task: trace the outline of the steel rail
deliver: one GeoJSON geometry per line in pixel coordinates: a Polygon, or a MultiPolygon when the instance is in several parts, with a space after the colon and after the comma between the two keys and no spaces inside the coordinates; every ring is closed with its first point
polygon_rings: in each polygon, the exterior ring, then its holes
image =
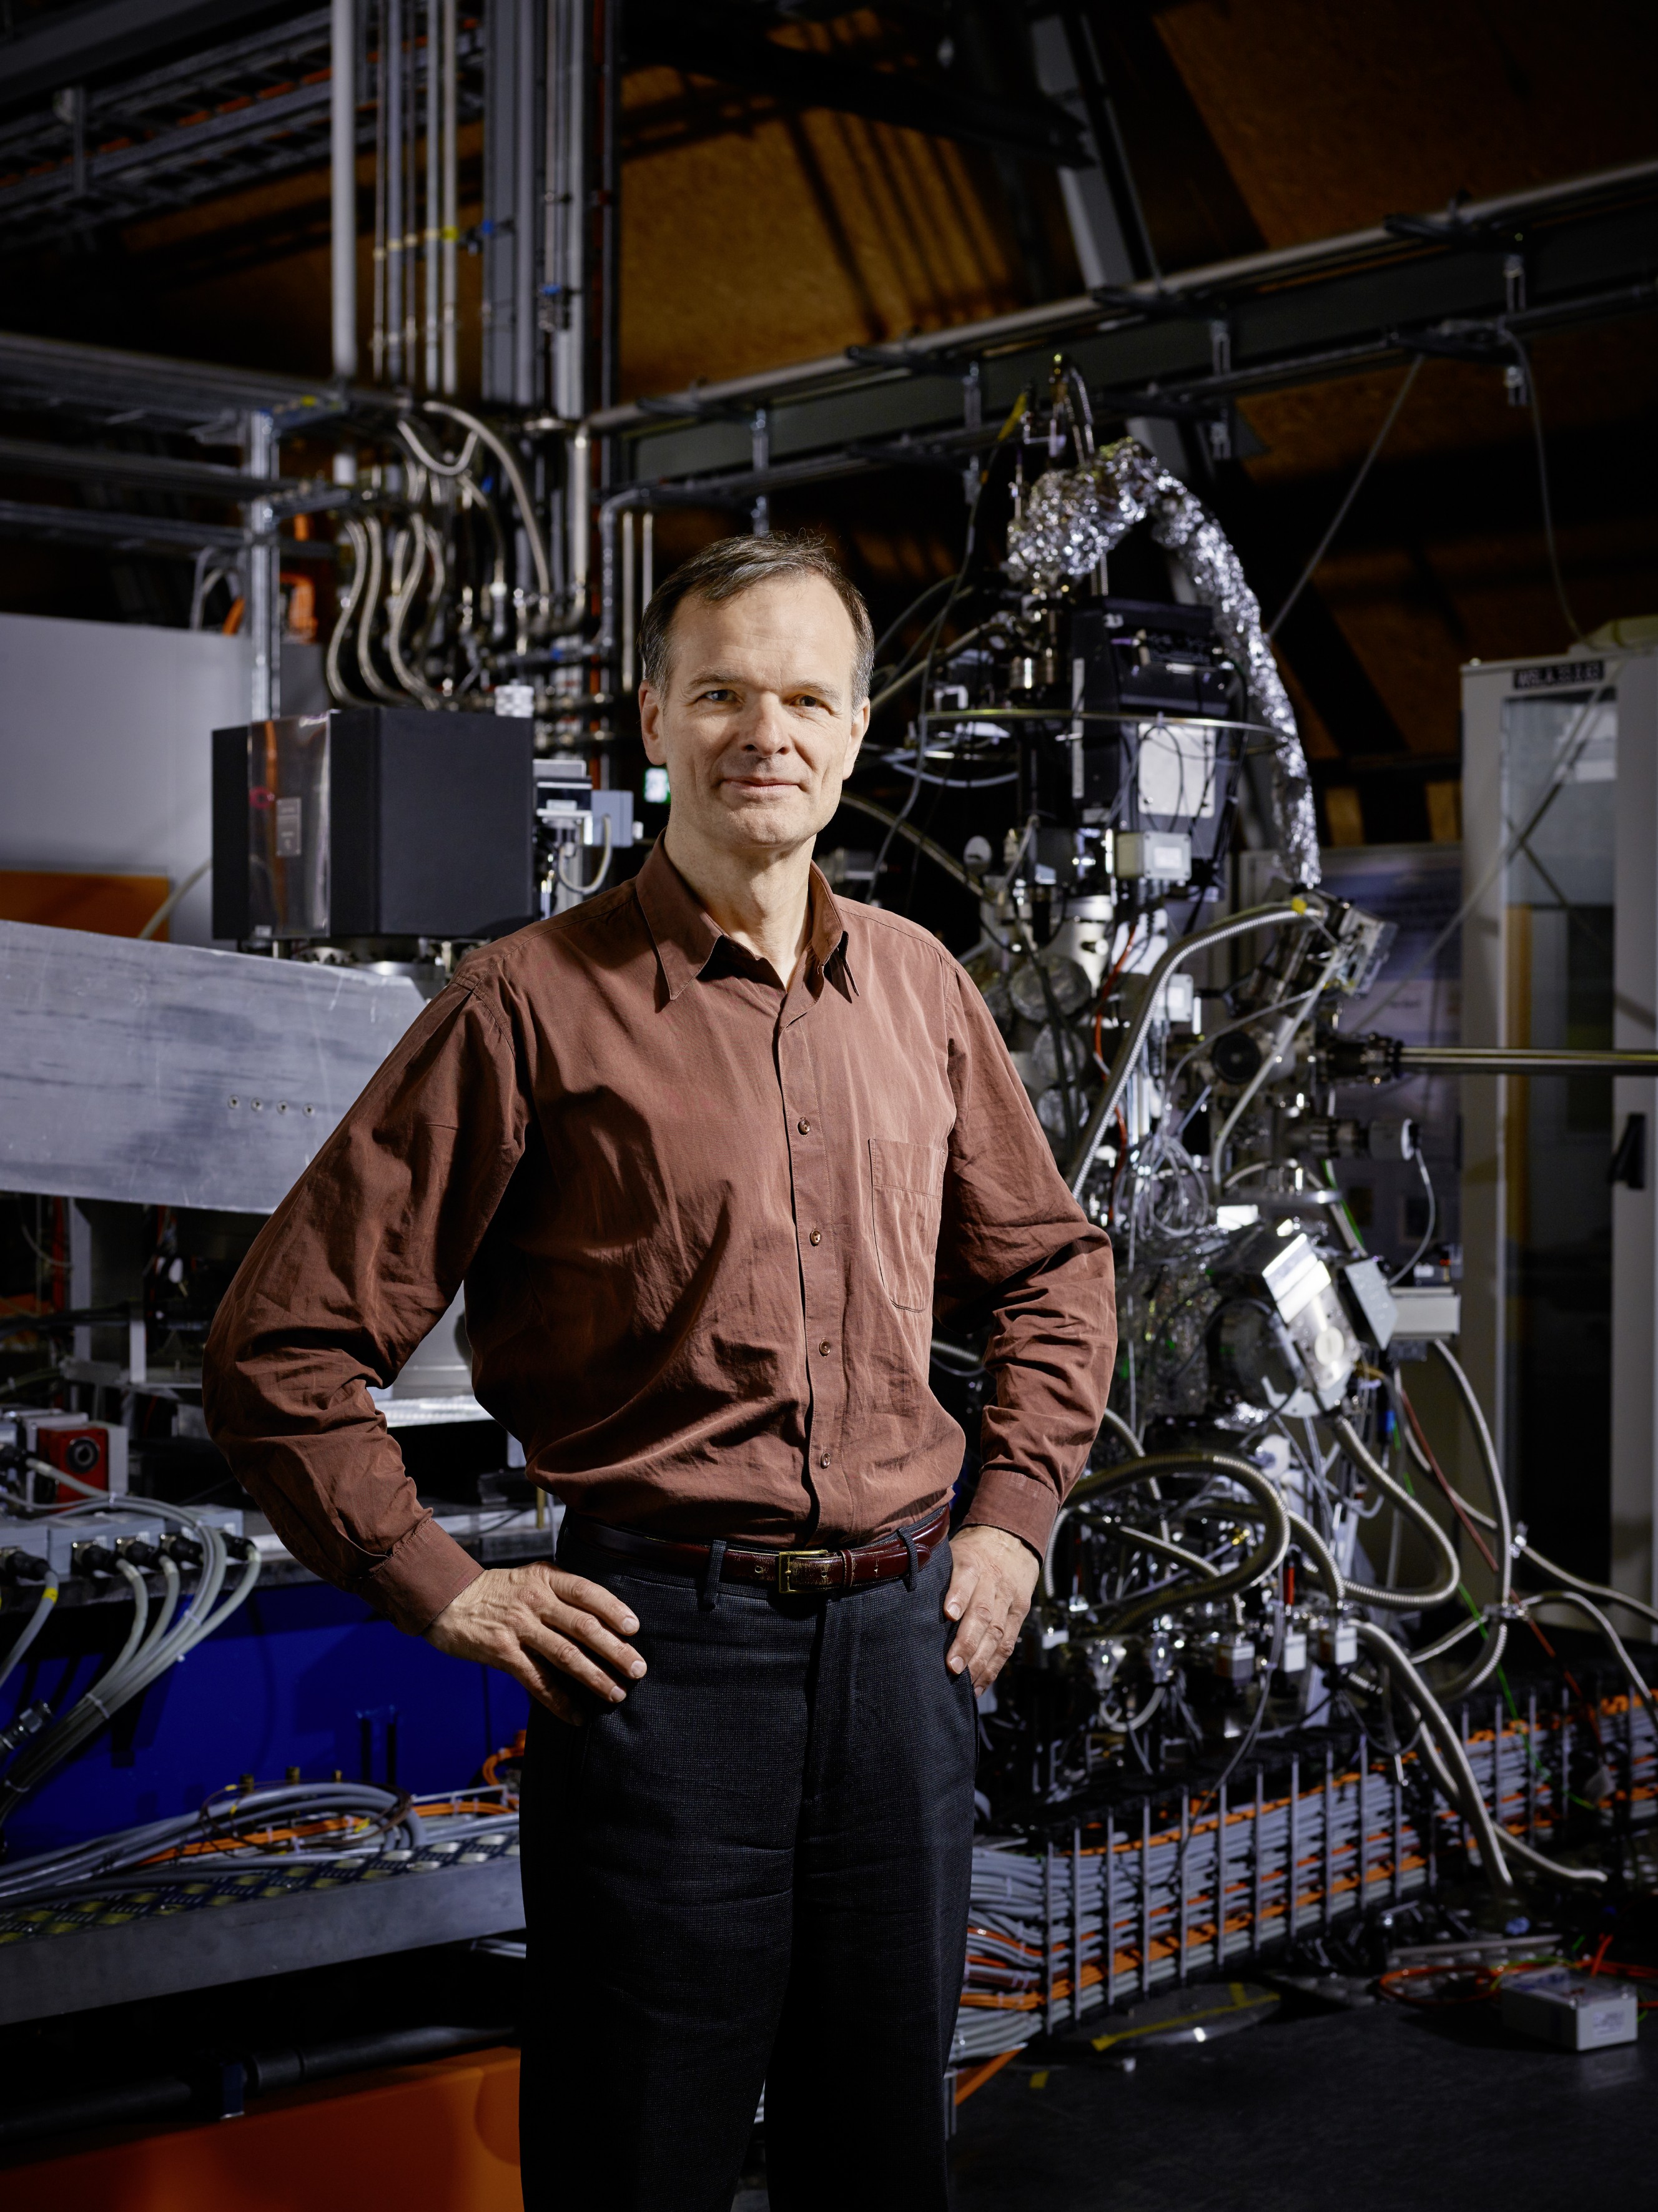
{"type": "MultiPolygon", "coordinates": [[[[1105,302],[1091,293],[921,334],[899,346],[829,355],[601,410],[588,417],[586,426],[594,434],[661,425],[668,409],[677,406],[692,420],[730,404],[881,374],[908,374],[931,367],[947,374],[939,356],[1025,339],[1033,340],[1078,325],[1125,324],[1176,301],[1304,276],[1316,270],[1386,252],[1398,256],[1434,250],[1434,240],[1399,233],[1383,223],[1329,238],[1234,258],[1117,289],[1105,302]]],[[[1658,187],[1658,161],[1650,160],[1466,204],[1445,226],[1444,247],[1454,251],[1467,244],[1466,234],[1517,216],[1564,212],[1577,204],[1631,190],[1658,187]]]]}

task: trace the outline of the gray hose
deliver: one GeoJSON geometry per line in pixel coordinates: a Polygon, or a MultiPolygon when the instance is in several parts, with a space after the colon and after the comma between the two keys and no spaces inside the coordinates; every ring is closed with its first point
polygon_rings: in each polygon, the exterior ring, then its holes
{"type": "Polygon", "coordinates": [[[0,1662],[0,1685],[12,1673],[44,1629],[59,1595],[59,1588],[55,1577],[49,1574],[47,1580],[40,1585],[30,1617],[10,1650],[0,1662]]]}
{"type": "Polygon", "coordinates": [[[1463,1700],[1491,1677],[1504,1657],[1509,1634],[1508,1622],[1499,1620],[1474,1661],[1460,1673],[1452,1676],[1440,1685],[1439,1693],[1443,1702],[1449,1705],[1463,1700]]]}
{"type": "Polygon", "coordinates": [[[1155,1455],[1083,1474],[1065,1502],[1073,1508],[1088,1497],[1099,1497],[1166,1475],[1218,1474],[1247,1490],[1261,1510],[1267,1530],[1260,1544],[1236,1567],[1220,1573],[1209,1572],[1202,1582],[1169,1586],[1131,1601],[1111,1624],[1113,1634],[1125,1634],[1142,1620],[1191,1602],[1210,1601],[1251,1585],[1275,1570],[1289,1545],[1290,1528],[1286,1509],[1271,1481],[1248,1462],[1229,1454],[1200,1451],[1155,1455]]]}
{"type": "Polygon", "coordinates": [[[1445,1533],[1421,1504],[1390,1476],[1378,1460],[1370,1453],[1348,1420],[1338,1414],[1332,1423],[1332,1431],[1362,1473],[1428,1537],[1441,1561],[1440,1582],[1421,1591],[1368,1586],[1344,1577],[1347,1595],[1356,1601],[1383,1609],[1403,1611],[1425,1610],[1454,1595],[1461,1578],[1457,1553],[1445,1533]]]}
{"type": "Polygon", "coordinates": [[[209,873],[213,865],[211,854],[176,885],[137,933],[138,941],[151,941],[170,921],[174,911],[191,890],[209,873]]]}
{"type": "Polygon", "coordinates": [[[1406,1695],[1437,1741],[1449,1777],[1441,1768],[1435,1778],[1478,1832],[1487,1879],[1498,1892],[1512,1891],[1514,1885],[1503,1851],[1506,1838],[1500,1839],[1494,1815],[1485,1803],[1460,1738],[1445,1711],[1406,1652],[1393,1638],[1371,1622],[1360,1619],[1355,1624],[1359,1640],[1380,1657],[1387,1669],[1406,1686],[1406,1695]]]}
{"type": "Polygon", "coordinates": [[[453,418],[488,447],[499,460],[515,494],[530,550],[544,610],[550,611],[552,595],[550,565],[532,497],[519,464],[505,442],[481,420],[451,403],[429,398],[424,411],[453,418]]]}
{"type": "Polygon", "coordinates": [[[1658,1721],[1658,1701],[1613,1626],[1601,1609],[1582,1595],[1564,1588],[1534,1594],[1527,1593],[1524,1601],[1528,1607],[1545,1602],[1566,1604],[1588,1615],[1606,1639],[1630,1682],[1654,1717],[1658,1721]]]}
{"type": "Polygon", "coordinates": [[[1460,1364],[1442,1342],[1436,1341],[1432,1346],[1451,1374],[1478,1443],[1488,1482],[1499,1542],[1497,1597],[1499,1603],[1506,1604],[1511,1593],[1514,1547],[1511,1517],[1503,1479],[1490,1431],[1470,1380],[1460,1364]]]}
{"type": "Polygon", "coordinates": [[[1302,1516],[1289,1510],[1286,1516],[1294,1540],[1313,1563],[1326,1594],[1337,1606],[1344,1601],[1348,1586],[1331,1551],[1320,1534],[1302,1516]]]}
{"type": "Polygon", "coordinates": [[[411,517],[411,530],[414,549],[407,568],[389,604],[387,637],[387,651],[393,672],[405,690],[425,707],[436,708],[442,704],[442,696],[407,662],[402,635],[408,614],[417,595],[430,556],[432,562],[435,595],[441,588],[441,563],[434,536],[430,544],[427,526],[418,512],[411,517]]]}
{"type": "Polygon", "coordinates": [[[405,704],[403,694],[385,683],[374,665],[372,652],[372,628],[384,576],[384,551],[383,533],[379,517],[370,514],[365,523],[369,555],[368,575],[357,614],[357,653],[359,670],[371,693],[386,704],[399,705],[405,704]]]}
{"type": "Polygon", "coordinates": [[[1101,1136],[1119,1103],[1156,1011],[1162,984],[1175,969],[1198,951],[1275,924],[1314,925],[1324,921],[1327,910],[1325,902],[1309,894],[1289,902],[1251,908],[1189,934],[1166,951],[1150,972],[1139,1007],[1116,1054],[1105,1088],[1088,1120],[1070,1166],[1068,1179],[1074,1197],[1081,1194],[1101,1136]]]}
{"type": "MultiPolygon", "coordinates": [[[[1627,1594],[1583,1578],[1539,1553],[1529,1541],[1521,1541],[1515,1547],[1517,1554],[1566,1589],[1632,1613],[1651,1624],[1658,1626],[1658,1608],[1627,1594]]],[[[1496,1532],[1498,1525],[1494,1518],[1459,1494],[1455,1492],[1457,1502],[1471,1519],[1487,1530],[1496,1532]]],[[[1423,1473],[1431,1475],[1434,1471],[1406,1424],[1401,1431],[1411,1456],[1423,1473]]]]}
{"type": "Polygon", "coordinates": [[[859,811],[905,837],[938,867],[977,895],[983,888],[979,880],[955,857],[924,834],[884,807],[851,791],[843,789],[838,804],[859,811]]]}
{"type": "Polygon", "coordinates": [[[368,534],[362,522],[354,517],[345,519],[343,529],[354,556],[350,587],[340,595],[336,622],[329,641],[325,660],[325,676],[330,696],[337,703],[348,706],[363,706],[371,702],[360,699],[344,683],[342,666],[343,647],[352,629],[368,573],[369,562],[368,534]]]}
{"type": "Polygon", "coordinates": [[[1136,1458],[1144,1457],[1143,1445],[1139,1437],[1128,1422],[1113,1410],[1107,1407],[1102,1414],[1101,1426],[1111,1428],[1112,1432],[1129,1446],[1136,1458]]]}
{"type": "MultiPolygon", "coordinates": [[[[1132,1524],[1119,1522],[1112,1524],[1103,1532],[1128,1544],[1173,1559],[1206,1578],[1213,1578],[1220,1571],[1195,1553],[1166,1537],[1154,1534],[1132,1524]]],[[[1059,1534],[1073,1515],[1069,1501],[1057,1515],[1044,1557],[1042,1580],[1044,1595],[1056,1597],[1052,1577],[1053,1564],[1059,1534]]]]}

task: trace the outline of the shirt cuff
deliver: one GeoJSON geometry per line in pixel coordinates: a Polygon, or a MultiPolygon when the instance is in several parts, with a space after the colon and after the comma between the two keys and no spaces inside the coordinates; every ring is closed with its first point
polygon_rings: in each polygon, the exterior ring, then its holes
{"type": "Polygon", "coordinates": [[[1043,1560],[1060,1504],[1049,1485],[1027,1478],[1009,1467],[984,1469],[962,1526],[987,1525],[1003,1529],[1022,1540],[1043,1560]]]}
{"type": "Polygon", "coordinates": [[[422,1636],[454,1597],[485,1571],[431,1516],[417,1522],[357,1586],[362,1595],[405,1633],[422,1636]]]}

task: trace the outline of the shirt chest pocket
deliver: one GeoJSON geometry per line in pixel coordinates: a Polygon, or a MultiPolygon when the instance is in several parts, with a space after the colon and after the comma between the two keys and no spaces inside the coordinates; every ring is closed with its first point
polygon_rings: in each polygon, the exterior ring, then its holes
{"type": "Polygon", "coordinates": [[[907,1310],[930,1310],[931,1304],[947,1148],[872,1137],[869,1145],[874,1235],[881,1281],[893,1305],[907,1310]]]}

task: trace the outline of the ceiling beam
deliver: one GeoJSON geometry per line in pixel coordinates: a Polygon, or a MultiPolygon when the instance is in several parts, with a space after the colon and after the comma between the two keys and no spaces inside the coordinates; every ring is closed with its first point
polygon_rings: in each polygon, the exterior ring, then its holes
{"type": "Polygon", "coordinates": [[[1058,166],[1087,166],[1091,156],[1075,119],[1055,103],[1039,99],[1014,102],[991,99],[905,70],[882,70],[784,44],[735,25],[728,14],[675,0],[633,0],[625,17],[628,67],[664,63],[691,75],[770,95],[789,107],[834,110],[1058,166]]]}
{"type": "Polygon", "coordinates": [[[82,84],[126,62],[204,34],[221,34],[237,23],[271,10],[271,0],[89,0],[89,3],[38,20],[0,43],[0,105],[9,109],[72,85],[82,84]]]}

